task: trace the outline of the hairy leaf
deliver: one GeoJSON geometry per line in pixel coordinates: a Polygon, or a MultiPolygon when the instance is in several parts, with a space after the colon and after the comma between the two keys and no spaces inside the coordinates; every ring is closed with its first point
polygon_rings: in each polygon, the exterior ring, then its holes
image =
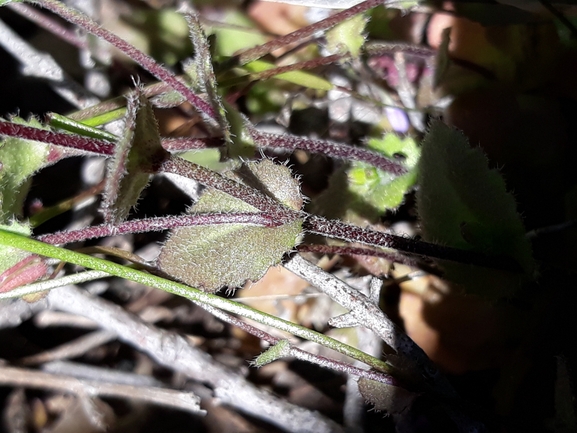
{"type": "Polygon", "coordinates": [[[365,378],[360,378],[358,382],[359,392],[367,402],[372,403],[377,411],[384,411],[388,414],[393,415],[401,414],[408,410],[418,395],[402,388],[390,385],[365,378]]]}
{"type": "Polygon", "coordinates": [[[155,117],[148,101],[143,95],[137,94],[128,98],[125,132],[115,148],[115,155],[111,158],[106,179],[103,207],[106,222],[118,222],[123,220],[127,217],[130,210],[137,202],[143,189],[147,186],[151,175],[155,170],[156,165],[160,163],[167,154],[162,147],[155,117]]]}
{"type": "Polygon", "coordinates": [[[275,361],[281,358],[286,357],[290,354],[290,344],[288,340],[284,339],[278,342],[262,353],[254,360],[253,365],[257,367],[261,367],[265,365],[275,361]]]}
{"type": "Polygon", "coordinates": [[[349,53],[354,57],[358,57],[365,41],[365,28],[369,18],[364,14],[360,14],[338,24],[334,27],[326,32],[327,45],[326,48],[332,54],[345,54],[349,53]]]}
{"type": "Polygon", "coordinates": [[[221,98],[218,92],[216,77],[213,70],[212,59],[208,42],[202,26],[200,22],[200,17],[195,11],[186,14],[186,18],[190,31],[190,38],[194,47],[195,53],[194,59],[186,66],[185,70],[190,72],[191,78],[196,81],[202,92],[206,92],[209,102],[217,115],[217,121],[227,143],[231,143],[230,128],[226,115],[226,111],[221,98]]]}
{"type": "MultiPolygon", "coordinates": [[[[223,287],[239,287],[248,280],[257,281],[263,276],[268,268],[279,263],[286,252],[291,250],[300,240],[302,220],[298,219],[277,227],[266,227],[243,224],[226,224],[210,226],[199,226],[175,229],[162,249],[158,262],[160,270],[192,286],[213,292],[223,287]]],[[[288,168],[265,159],[259,162],[249,162],[230,176],[270,195],[285,205],[295,209],[300,209],[303,202],[298,183],[291,175],[288,168]]],[[[255,207],[215,189],[206,189],[198,203],[191,208],[192,213],[221,212],[259,212],[255,207]]]]}
{"type": "MultiPolygon", "coordinates": [[[[1,215],[0,222],[6,224],[10,223],[14,216],[22,215],[23,204],[29,189],[29,185],[32,175],[42,168],[52,163],[50,156],[51,146],[43,143],[16,138],[4,138],[0,143],[0,205],[1,215]]],[[[14,117],[11,122],[42,128],[41,124],[33,118],[28,123],[20,118],[14,117]]]]}
{"type": "MultiPolygon", "coordinates": [[[[436,120],[432,125],[423,143],[419,169],[420,185],[417,195],[417,202],[424,240],[458,248],[478,251],[487,254],[514,258],[528,275],[532,273],[534,266],[530,244],[525,235],[525,231],[513,198],[506,190],[505,182],[497,171],[488,168],[488,160],[480,149],[472,148],[462,133],[436,120]]],[[[467,286],[468,291],[494,299],[512,294],[519,284],[508,280],[503,274],[498,277],[488,270],[474,270],[468,266],[443,263],[448,279],[467,286]],[[501,280],[504,284],[495,284],[495,280],[501,280]],[[479,271],[479,275],[471,273],[479,271]]]]}

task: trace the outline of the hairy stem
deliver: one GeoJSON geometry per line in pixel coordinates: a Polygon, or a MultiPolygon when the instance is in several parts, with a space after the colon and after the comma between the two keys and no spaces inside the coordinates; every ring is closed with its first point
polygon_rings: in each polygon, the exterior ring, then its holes
{"type": "Polygon", "coordinates": [[[378,247],[397,250],[405,253],[455,262],[520,273],[521,269],[517,262],[509,257],[486,255],[475,251],[465,250],[439,245],[404,237],[347,224],[337,220],[330,220],[314,215],[309,215],[305,222],[305,228],[311,233],[317,234],[350,242],[355,242],[378,247]]]}
{"type": "Polygon", "coordinates": [[[70,44],[80,49],[88,48],[86,42],[80,38],[76,32],[62,25],[52,17],[40,12],[35,8],[23,3],[11,3],[6,6],[8,7],[37,25],[70,44]]]}
{"type": "Polygon", "coordinates": [[[257,190],[240,183],[224,177],[217,173],[201,166],[192,163],[179,158],[172,157],[165,161],[160,167],[160,171],[168,172],[180,175],[195,180],[204,185],[220,190],[251,205],[274,218],[281,224],[288,221],[292,221],[296,218],[300,217],[300,213],[291,210],[283,206],[274,199],[263,194],[257,190]]]}
{"type": "Polygon", "coordinates": [[[211,105],[197,95],[185,84],[181,81],[171,72],[159,64],[151,57],[147,55],[111,32],[103,28],[89,17],[78,11],[68,7],[64,4],[57,0],[32,0],[36,3],[60,16],[64,19],[92,34],[107,41],[157,78],[169,85],[178,92],[198,110],[205,118],[205,120],[210,121],[216,119],[216,114],[211,105]]]}
{"type": "Polygon", "coordinates": [[[64,231],[56,233],[39,236],[37,239],[43,242],[61,245],[96,238],[134,233],[140,233],[158,231],[162,231],[179,227],[202,225],[227,224],[242,224],[259,225],[268,227],[272,227],[278,225],[275,220],[264,214],[252,213],[208,213],[206,214],[196,214],[142,219],[126,221],[115,224],[106,224],[70,231],[64,231]]]}
{"type": "Polygon", "coordinates": [[[115,144],[107,141],[70,134],[50,131],[6,121],[0,121],[0,135],[13,137],[41,142],[76,149],[101,155],[113,155],[115,144]]]}
{"type": "Polygon", "coordinates": [[[259,131],[254,128],[250,128],[250,133],[252,137],[259,146],[266,147],[292,149],[290,150],[300,149],[346,160],[352,160],[365,162],[384,171],[397,175],[401,175],[406,173],[406,169],[401,165],[391,160],[376,152],[364,148],[347,145],[324,140],[313,139],[291,135],[281,135],[263,132],[259,131]]]}
{"type": "Polygon", "coordinates": [[[245,64],[251,61],[256,60],[266,55],[275,50],[291,44],[298,43],[320,31],[326,30],[355,15],[359,14],[382,4],[384,0],[368,0],[364,2],[330,16],[323,20],[295,31],[287,35],[276,38],[264,44],[244,51],[231,59],[231,64],[245,64]]]}
{"type": "Polygon", "coordinates": [[[368,256],[384,258],[392,262],[399,263],[415,267],[418,265],[417,261],[409,257],[381,250],[357,247],[341,246],[318,244],[303,244],[296,247],[299,252],[310,252],[324,254],[350,256],[368,256]]]}

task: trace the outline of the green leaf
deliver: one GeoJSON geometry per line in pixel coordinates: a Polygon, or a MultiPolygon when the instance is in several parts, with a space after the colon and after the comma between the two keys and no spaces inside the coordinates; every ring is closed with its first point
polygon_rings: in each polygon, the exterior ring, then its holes
{"type": "MultiPolygon", "coordinates": [[[[175,229],[162,249],[158,262],[160,270],[190,285],[213,293],[223,287],[237,287],[243,285],[247,280],[256,281],[262,277],[270,266],[279,264],[284,254],[292,249],[299,241],[302,230],[302,219],[298,219],[277,227],[264,227],[245,224],[227,224],[208,226],[199,226],[175,229]]],[[[257,187],[292,209],[301,209],[303,201],[298,182],[292,177],[289,169],[285,166],[275,164],[270,160],[247,163],[230,176],[237,180],[243,179],[247,185],[257,187]]],[[[221,212],[260,212],[256,208],[223,192],[208,188],[197,202],[190,210],[194,213],[221,212]]]]}
{"type": "MultiPolygon", "coordinates": [[[[0,271],[4,271],[20,261],[30,253],[11,247],[3,247],[0,256],[0,271]]],[[[11,223],[4,225],[5,224],[0,225],[0,229],[7,230],[7,231],[29,237],[31,234],[31,228],[26,224],[13,221],[11,223]]]]}
{"type": "Polygon", "coordinates": [[[349,54],[355,58],[359,56],[361,49],[365,42],[365,28],[369,17],[365,14],[358,14],[351,18],[338,24],[326,32],[326,38],[327,42],[326,49],[332,54],[349,54]]]}
{"type": "Polygon", "coordinates": [[[377,411],[384,411],[388,414],[393,415],[401,414],[408,410],[418,396],[417,394],[396,386],[389,385],[384,383],[365,378],[360,378],[358,382],[359,392],[367,402],[372,403],[377,411]]]}
{"type": "MultiPolygon", "coordinates": [[[[282,80],[308,88],[325,91],[330,90],[334,88],[333,84],[326,80],[312,73],[304,71],[291,71],[277,74],[273,78],[282,80]]],[[[261,60],[255,60],[243,66],[246,71],[253,73],[258,73],[276,68],[275,64],[261,60]]]]}
{"type": "MultiPolygon", "coordinates": [[[[488,159],[480,149],[471,147],[462,133],[436,120],[432,125],[423,143],[419,169],[419,189],[417,193],[417,202],[423,239],[427,241],[458,248],[478,251],[485,254],[507,256],[516,260],[528,276],[532,274],[534,266],[530,244],[525,235],[525,231],[513,198],[506,190],[505,182],[497,171],[488,168],[488,159]]],[[[511,295],[521,283],[515,278],[510,279],[503,273],[498,274],[486,269],[473,269],[469,266],[443,263],[447,279],[466,286],[466,291],[494,299],[511,295]],[[501,280],[501,284],[496,284],[494,279],[501,280]]]]}
{"type": "MultiPolygon", "coordinates": [[[[91,127],[95,127],[107,124],[120,119],[126,114],[126,107],[122,107],[98,115],[92,116],[88,118],[81,121],[82,124],[91,127]]],[[[70,116],[74,118],[74,115],[85,112],[85,111],[89,111],[92,107],[87,108],[89,109],[79,111],[70,116]]]]}
{"type": "Polygon", "coordinates": [[[214,26],[209,30],[216,36],[215,41],[215,53],[218,57],[217,60],[233,56],[238,51],[264,44],[268,39],[258,31],[253,21],[237,9],[229,8],[224,10],[224,14],[219,21],[225,25],[214,26]]]}
{"type": "Polygon", "coordinates": [[[95,128],[84,123],[78,122],[68,117],[55,113],[47,113],[47,120],[52,127],[76,134],[83,136],[88,137],[106,140],[114,142],[118,139],[115,135],[101,129],[95,128]]]}
{"type": "Polygon", "coordinates": [[[405,159],[403,164],[407,170],[407,174],[396,176],[378,169],[368,164],[356,161],[352,162],[347,174],[350,192],[357,196],[358,200],[373,207],[381,214],[388,210],[394,210],[402,204],[405,195],[415,184],[417,177],[417,165],[420,155],[420,149],[412,138],[408,137],[402,138],[394,133],[386,133],[382,139],[369,139],[368,147],[390,158],[400,157],[405,159]]]}
{"type": "Polygon", "coordinates": [[[254,360],[253,365],[257,367],[261,367],[265,365],[287,356],[290,354],[290,344],[288,340],[283,339],[278,342],[262,353],[254,360]]]}
{"type": "Polygon", "coordinates": [[[256,149],[256,145],[247,126],[250,124],[247,118],[242,114],[233,106],[224,100],[223,99],[223,104],[226,109],[226,115],[227,123],[229,126],[229,134],[230,138],[229,143],[226,149],[226,156],[233,159],[242,158],[244,157],[249,158],[255,154],[256,149]]]}
{"type": "Polygon", "coordinates": [[[162,148],[156,120],[151,106],[146,98],[138,92],[128,99],[125,132],[115,148],[115,154],[109,163],[104,192],[104,199],[102,207],[107,222],[118,222],[123,220],[127,217],[130,210],[137,202],[143,189],[147,186],[151,175],[155,170],[155,166],[165,158],[167,152],[162,148]]]}
{"type": "Polygon", "coordinates": [[[217,115],[217,121],[227,143],[231,143],[231,133],[224,105],[218,91],[217,82],[212,63],[212,59],[208,42],[200,21],[200,16],[195,12],[185,14],[190,31],[190,38],[194,47],[195,54],[194,59],[185,65],[185,71],[199,87],[199,90],[207,94],[209,102],[217,115]]]}
{"type": "MultiPolygon", "coordinates": [[[[0,143],[0,206],[1,212],[0,223],[9,224],[13,217],[22,215],[24,201],[28,193],[31,178],[37,171],[51,163],[49,159],[51,146],[43,143],[16,138],[4,138],[0,143]]],[[[27,122],[20,118],[16,117],[10,119],[12,122],[39,128],[45,128],[34,118],[27,122]]]]}

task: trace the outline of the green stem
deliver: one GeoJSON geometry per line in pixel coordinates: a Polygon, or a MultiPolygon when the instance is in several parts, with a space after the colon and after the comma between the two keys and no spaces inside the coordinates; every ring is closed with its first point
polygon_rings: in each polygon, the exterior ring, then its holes
{"type": "Polygon", "coordinates": [[[386,363],[359,350],[322,334],[224,298],[204,292],[194,288],[99,258],[46,244],[20,235],[15,233],[0,229],[0,245],[9,246],[37,254],[96,270],[168,292],[188,299],[196,303],[203,303],[255,321],[264,325],[273,327],[310,341],[317,343],[362,362],[378,370],[389,372],[390,368],[386,363]]]}

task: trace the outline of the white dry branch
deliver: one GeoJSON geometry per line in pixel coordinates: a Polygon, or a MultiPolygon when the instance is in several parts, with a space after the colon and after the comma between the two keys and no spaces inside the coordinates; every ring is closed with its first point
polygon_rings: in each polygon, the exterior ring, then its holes
{"type": "Polygon", "coordinates": [[[26,76],[35,77],[46,80],[55,92],[71,104],[79,108],[84,108],[96,104],[100,101],[90,94],[81,86],[70,78],[52,57],[51,55],[38,51],[16,33],[8,26],[4,22],[0,20],[0,45],[20,62],[22,66],[22,74],[26,76]]]}
{"type": "Polygon", "coordinates": [[[80,337],[49,350],[40,353],[35,355],[28,356],[19,360],[19,363],[23,365],[34,365],[41,364],[62,359],[69,359],[81,356],[90,350],[103,345],[115,339],[117,334],[107,331],[95,331],[80,337]]]}
{"type": "Polygon", "coordinates": [[[178,334],[159,329],[146,323],[136,316],[127,312],[120,307],[102,299],[94,297],[74,287],[70,286],[52,290],[46,299],[50,308],[84,316],[98,323],[103,329],[117,333],[118,339],[147,354],[157,362],[192,379],[210,385],[214,392],[214,396],[223,403],[240,411],[275,425],[289,432],[307,432],[316,433],[343,432],[342,427],[318,413],[296,406],[252,385],[241,375],[219,364],[208,354],[197,348],[186,339],[178,334]]]}
{"type": "Polygon", "coordinates": [[[41,366],[42,371],[53,374],[65,375],[84,380],[92,380],[118,384],[128,385],[138,387],[164,387],[163,383],[151,376],[142,374],[132,373],[125,371],[120,371],[106,368],[66,361],[53,361],[45,364],[41,366]]]}
{"type": "Polygon", "coordinates": [[[295,255],[283,267],[304,279],[332,298],[336,302],[350,311],[346,314],[334,318],[329,321],[330,325],[338,327],[347,327],[360,326],[368,328],[374,332],[401,357],[403,363],[402,367],[405,371],[408,367],[418,377],[422,376],[433,386],[438,393],[450,398],[456,398],[456,393],[445,377],[438,370],[419,346],[412,341],[409,336],[405,333],[387,317],[374,300],[350,286],[343,281],[303,258],[299,255],[295,255]]]}
{"type": "Polygon", "coordinates": [[[193,413],[201,415],[205,413],[200,407],[200,398],[189,392],[153,387],[135,386],[102,382],[104,381],[81,380],[65,375],[59,375],[27,369],[3,366],[0,369],[0,384],[18,387],[36,388],[58,390],[62,392],[75,394],[81,396],[85,395],[106,397],[127,398],[181,409],[193,413]]]}

